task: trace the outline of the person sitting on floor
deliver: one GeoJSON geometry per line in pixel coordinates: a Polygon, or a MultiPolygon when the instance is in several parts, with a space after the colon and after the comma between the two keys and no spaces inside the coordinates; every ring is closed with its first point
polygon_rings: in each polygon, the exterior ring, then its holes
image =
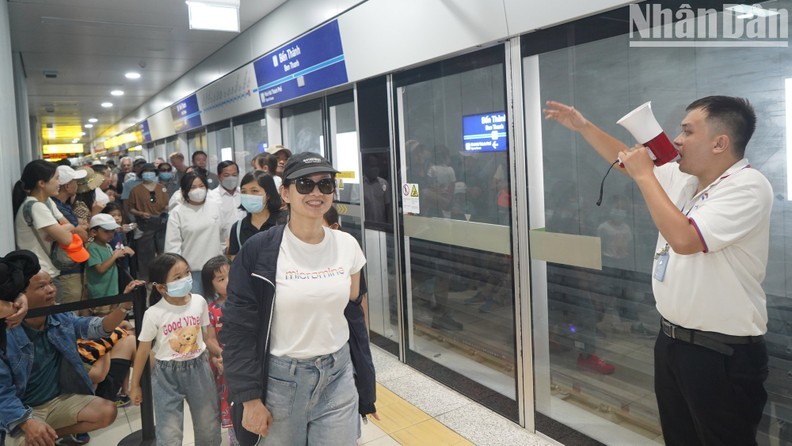
{"type": "MultiPolygon", "coordinates": [[[[70,312],[28,318],[19,326],[7,330],[7,343],[0,366],[0,432],[6,446],[29,444],[52,445],[59,438],[92,431],[109,425],[116,419],[117,409],[115,403],[93,395],[93,386],[83,366],[77,350],[76,338],[97,339],[108,336],[124,319],[132,303],[126,302],[103,318],[93,317],[78,317],[70,312]]],[[[32,277],[25,292],[30,310],[55,305],[56,288],[49,273],[43,270],[32,277]]]]}

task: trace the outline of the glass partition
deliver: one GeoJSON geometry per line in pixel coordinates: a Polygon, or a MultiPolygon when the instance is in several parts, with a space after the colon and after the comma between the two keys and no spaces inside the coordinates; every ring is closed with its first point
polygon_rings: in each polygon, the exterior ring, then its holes
{"type": "Polygon", "coordinates": [[[322,98],[305,102],[281,108],[281,118],[283,145],[294,153],[309,152],[314,152],[325,156],[324,130],[322,110],[322,98]]]}
{"type": "MultiPolygon", "coordinates": [[[[534,260],[532,269],[537,412],[608,444],[662,444],[653,384],[653,348],[660,317],[654,305],[651,284],[651,269],[657,234],[639,190],[628,177],[610,174],[605,183],[605,197],[601,208],[595,204],[607,163],[580,137],[555,122],[537,120],[526,123],[526,133],[541,132],[540,144],[527,147],[528,152],[540,151],[538,167],[544,178],[543,190],[533,190],[530,200],[544,202],[541,216],[547,232],[600,240],[602,269],[534,260]]],[[[792,151],[788,136],[792,120],[791,53],[789,48],[630,47],[626,8],[616,14],[606,14],[523,37],[526,108],[541,107],[549,99],[571,104],[606,131],[629,144],[634,139],[615,122],[638,105],[651,100],[655,116],[670,137],[676,136],[687,105],[697,98],[717,94],[745,97],[754,104],[759,125],[745,153],[751,164],[769,179],[776,194],[771,225],[769,264],[764,282],[769,318],[767,339],[770,356],[770,375],[766,383],[769,398],[758,433],[759,445],[792,444],[792,325],[790,319],[792,288],[792,206],[789,201],[792,151]]],[[[773,3],[773,8],[791,9],[792,2],[785,0],[773,3]]]]}
{"type": "Polygon", "coordinates": [[[268,138],[266,112],[262,109],[261,111],[239,118],[234,119],[235,158],[240,167],[240,174],[250,171],[252,159],[259,153],[265,152],[269,143],[268,138]]]}
{"type": "Polygon", "coordinates": [[[399,131],[399,194],[402,213],[406,292],[405,307],[407,339],[407,363],[515,421],[517,414],[513,265],[511,242],[509,155],[506,140],[506,100],[503,46],[496,47],[394,75],[397,124],[399,131]]]}

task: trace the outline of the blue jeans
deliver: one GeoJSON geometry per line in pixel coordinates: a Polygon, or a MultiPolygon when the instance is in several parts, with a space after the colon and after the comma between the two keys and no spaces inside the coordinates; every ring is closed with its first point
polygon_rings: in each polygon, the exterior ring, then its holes
{"type": "Polygon", "coordinates": [[[193,284],[191,289],[191,293],[193,293],[201,295],[209,301],[212,297],[208,296],[204,296],[201,275],[201,270],[197,271],[191,271],[191,275],[193,280],[193,284]]]}
{"type": "Polygon", "coordinates": [[[266,445],[300,445],[347,446],[356,444],[358,436],[358,394],[354,383],[353,372],[348,343],[336,353],[309,359],[297,359],[271,356],[266,404],[274,419],[268,434],[259,444],[266,445]]]}
{"type": "Polygon", "coordinates": [[[215,446],[221,443],[218,402],[213,376],[208,361],[208,355],[205,351],[200,357],[185,361],[157,361],[152,376],[152,386],[155,415],[157,446],[181,446],[183,439],[184,413],[184,400],[186,399],[191,411],[196,446],[215,446]]]}

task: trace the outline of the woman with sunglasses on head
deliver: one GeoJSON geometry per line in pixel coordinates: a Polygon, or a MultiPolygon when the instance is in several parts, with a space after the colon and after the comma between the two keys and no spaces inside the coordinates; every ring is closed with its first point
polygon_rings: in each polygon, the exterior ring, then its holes
{"type": "Polygon", "coordinates": [[[240,183],[241,201],[242,208],[247,212],[246,216],[232,225],[230,232],[227,255],[232,259],[236,256],[242,246],[249,238],[258,233],[269,229],[276,225],[286,223],[287,213],[280,210],[282,202],[274,181],[271,175],[262,171],[253,171],[244,175],[240,183]]]}
{"type": "Polygon", "coordinates": [[[141,177],[143,182],[133,187],[130,192],[129,197],[125,202],[128,213],[134,216],[142,236],[135,241],[136,259],[138,266],[138,277],[143,280],[149,281],[149,266],[155,257],[163,253],[167,219],[162,215],[166,213],[169,198],[165,187],[158,182],[157,170],[152,163],[145,163],[141,169],[141,177]]]}
{"type": "Polygon", "coordinates": [[[165,252],[179,254],[187,260],[193,277],[191,293],[202,294],[201,273],[204,264],[210,259],[223,253],[223,245],[225,241],[223,228],[221,224],[221,211],[220,202],[207,198],[208,184],[207,177],[194,170],[183,176],[180,182],[181,202],[170,212],[168,220],[165,241],[165,252]]]}
{"type": "MultiPolygon", "coordinates": [[[[355,443],[358,436],[357,415],[376,414],[374,405],[360,409],[348,342],[350,334],[348,322],[361,323],[347,320],[344,313],[347,303],[359,297],[360,273],[366,260],[356,240],[348,234],[323,227],[323,216],[333,204],[336,171],[322,156],[312,153],[300,153],[291,157],[284,168],[281,199],[289,204],[290,216],[288,224],[274,227],[247,240],[231,267],[221,340],[226,346],[223,356],[226,379],[233,404],[232,417],[238,439],[243,446],[255,444],[261,438],[264,445],[298,444],[347,446],[355,443]]],[[[373,379],[373,370],[368,370],[365,377],[373,379]]]]}

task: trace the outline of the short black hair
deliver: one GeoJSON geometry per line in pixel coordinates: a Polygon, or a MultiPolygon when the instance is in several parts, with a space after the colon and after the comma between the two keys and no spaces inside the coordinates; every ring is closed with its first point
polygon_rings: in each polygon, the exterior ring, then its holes
{"type": "Polygon", "coordinates": [[[218,255],[208,260],[201,269],[201,281],[203,289],[203,295],[207,300],[212,301],[219,297],[212,283],[215,272],[220,270],[224,266],[231,266],[231,261],[223,255],[218,255]]]}
{"type": "Polygon", "coordinates": [[[685,110],[689,112],[696,109],[702,109],[707,115],[707,120],[724,126],[730,137],[734,152],[740,158],[744,157],[746,147],[756,128],[756,115],[754,109],[747,99],[727,96],[708,96],[692,102],[685,110]]]}
{"type": "Polygon", "coordinates": [[[196,151],[191,155],[191,159],[194,165],[196,156],[201,155],[207,156],[206,152],[199,150],[197,151],[196,151]]]}
{"type": "Polygon", "coordinates": [[[226,160],[218,164],[217,169],[217,176],[221,175],[222,171],[226,168],[230,166],[235,166],[237,167],[237,171],[239,171],[239,168],[236,162],[228,160],[226,160]]]}

